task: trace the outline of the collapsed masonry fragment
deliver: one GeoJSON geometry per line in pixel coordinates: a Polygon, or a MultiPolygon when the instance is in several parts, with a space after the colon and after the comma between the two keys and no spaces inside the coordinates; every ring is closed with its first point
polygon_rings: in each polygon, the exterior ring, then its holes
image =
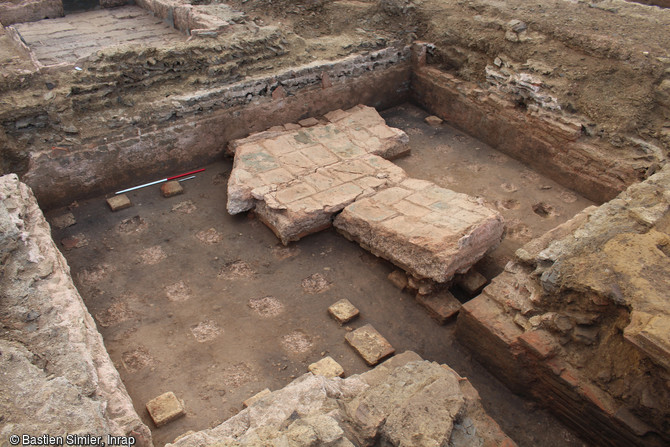
{"type": "Polygon", "coordinates": [[[261,132],[229,144],[229,152],[236,156],[228,185],[228,212],[235,214],[255,208],[257,215],[285,244],[329,227],[333,224],[347,237],[419,278],[428,278],[441,283],[447,282],[456,274],[465,272],[488,252],[496,247],[502,239],[504,228],[502,216],[474,198],[439,187],[431,182],[408,178],[403,170],[388,160],[408,153],[408,137],[404,132],[388,126],[374,108],[360,105],[346,111],[336,110],[325,115],[326,122],[306,128],[261,132]]]}
{"type": "Polygon", "coordinates": [[[370,446],[379,444],[390,446],[423,446],[446,445],[457,447],[480,445],[493,445],[511,447],[516,445],[484,411],[478,394],[467,379],[461,377],[448,366],[422,360],[416,353],[409,351],[396,356],[365,373],[344,379],[305,374],[280,390],[265,394],[245,409],[219,426],[184,436],[167,447],[194,447],[204,445],[233,446],[284,445],[319,446],[370,446]]]}

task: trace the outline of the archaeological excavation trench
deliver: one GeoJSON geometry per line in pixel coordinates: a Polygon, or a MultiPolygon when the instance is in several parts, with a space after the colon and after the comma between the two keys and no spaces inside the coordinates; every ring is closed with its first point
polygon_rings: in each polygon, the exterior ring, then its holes
{"type": "MultiPolygon", "coordinates": [[[[670,55],[662,53],[664,34],[640,56],[636,32],[615,45],[589,30],[571,34],[531,9],[486,4],[452,5],[445,17],[435,2],[334,2],[262,7],[261,3],[160,1],[72,13],[43,9],[33,18],[14,19],[16,10],[0,8],[4,65],[0,114],[3,176],[0,180],[1,271],[0,336],[0,445],[30,445],[30,438],[14,443],[10,435],[53,436],[46,445],[72,444],[66,434],[129,436],[141,446],[270,445],[423,445],[662,446],[670,442],[669,203],[667,74],[670,55]],[[617,83],[628,69],[658,94],[637,102],[603,96],[601,83],[617,83]],[[118,194],[120,190],[194,170],[195,175],[118,194]],[[389,22],[405,31],[385,35],[389,22]],[[549,66],[560,51],[561,69],[549,66]],[[449,23],[460,35],[442,34],[449,23]],[[484,45],[470,28],[490,39],[484,45]]],[[[611,0],[587,7],[558,1],[549,5],[559,22],[568,8],[586,8],[582,18],[603,27],[633,22],[661,27],[670,21],[666,10],[611,0]]],[[[621,98],[639,94],[623,83],[621,98]]]]}

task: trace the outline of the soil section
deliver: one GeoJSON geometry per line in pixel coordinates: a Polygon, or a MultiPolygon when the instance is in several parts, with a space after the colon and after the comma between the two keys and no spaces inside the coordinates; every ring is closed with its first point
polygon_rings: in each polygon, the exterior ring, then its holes
{"type": "MultiPolygon", "coordinates": [[[[254,215],[230,216],[225,210],[227,180],[232,163],[228,160],[209,165],[204,173],[182,183],[186,193],[165,200],[156,185],[128,194],[134,206],[112,214],[102,197],[48,213],[55,242],[59,243],[72,269],[74,280],[103,336],[110,355],[120,373],[139,414],[153,428],[143,404],[169,390],[185,401],[187,416],[153,431],[154,441],[158,447],[189,430],[199,430],[216,425],[241,410],[242,401],[266,387],[275,390],[307,371],[307,366],[328,354],[342,365],[347,376],[369,369],[343,338],[351,330],[371,323],[400,352],[412,349],[426,359],[448,364],[471,381],[482,396],[484,408],[520,446],[577,446],[583,443],[544,411],[515,396],[488,373],[453,338],[453,322],[439,327],[412,297],[399,291],[385,278],[394,268],[331,231],[317,233],[285,248],[254,215]],[[327,307],[345,297],[360,310],[360,317],[342,328],[328,314],[327,307]],[[53,219],[70,211],[78,223],[58,230],[53,219]]],[[[543,233],[590,203],[572,194],[568,204],[560,195],[571,193],[469,137],[449,127],[431,128],[422,121],[427,114],[414,106],[404,105],[383,113],[389,123],[409,133],[413,154],[396,162],[414,177],[426,178],[451,189],[515,205],[501,211],[508,220],[518,219],[527,229],[514,238],[513,226],[507,241],[484,264],[483,272],[488,276],[497,272],[515,248],[531,236],[543,233]],[[532,206],[540,202],[547,204],[534,211],[532,206]]]]}

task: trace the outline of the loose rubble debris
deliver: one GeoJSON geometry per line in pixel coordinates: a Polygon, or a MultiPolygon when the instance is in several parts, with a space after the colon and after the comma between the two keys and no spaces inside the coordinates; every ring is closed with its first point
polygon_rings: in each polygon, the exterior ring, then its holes
{"type": "Polygon", "coordinates": [[[189,434],[180,438],[165,447],[195,447],[201,445],[238,446],[267,445],[329,445],[343,447],[356,445],[372,447],[378,439],[390,446],[447,445],[462,447],[477,445],[495,445],[512,447],[516,445],[483,410],[478,394],[467,379],[461,377],[447,366],[425,361],[413,352],[405,352],[365,373],[344,379],[307,374],[298,378],[284,388],[265,395],[235,416],[217,427],[189,434]]]}

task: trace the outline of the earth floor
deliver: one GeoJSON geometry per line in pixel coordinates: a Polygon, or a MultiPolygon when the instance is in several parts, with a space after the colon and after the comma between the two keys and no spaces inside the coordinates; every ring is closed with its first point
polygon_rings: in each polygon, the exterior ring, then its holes
{"type": "MultiPolygon", "coordinates": [[[[309,236],[287,247],[282,246],[271,231],[251,215],[229,216],[225,208],[227,179],[233,164],[228,159],[211,164],[197,178],[182,182],[185,194],[163,199],[157,185],[127,194],[134,206],[112,214],[102,196],[47,213],[49,222],[70,211],[78,223],[62,229],[52,225],[53,235],[68,261],[76,284],[94,318],[139,414],[153,431],[155,445],[162,446],[188,430],[201,430],[218,424],[241,410],[243,401],[264,388],[279,389],[307,370],[307,366],[328,354],[341,364],[347,376],[370,369],[343,339],[347,332],[370,322],[398,351],[413,350],[424,358],[447,364],[469,379],[480,393],[485,409],[520,446],[579,446],[586,445],[544,410],[510,392],[473,359],[454,337],[454,321],[439,327],[411,296],[396,289],[386,277],[394,267],[330,230],[309,236]],[[187,417],[155,429],[144,407],[146,401],[170,390],[186,403],[187,417]],[[343,328],[327,315],[327,307],[341,298],[347,298],[360,310],[361,316],[343,328]]],[[[381,113],[390,124],[408,132],[413,155],[395,161],[412,176],[431,180],[450,189],[483,197],[499,208],[509,224],[508,236],[498,249],[482,261],[477,268],[489,278],[496,275],[520,245],[563,222],[591,203],[447,124],[431,128],[423,120],[427,112],[407,103],[381,113]]],[[[138,179],[138,184],[154,179],[138,179]]]]}

